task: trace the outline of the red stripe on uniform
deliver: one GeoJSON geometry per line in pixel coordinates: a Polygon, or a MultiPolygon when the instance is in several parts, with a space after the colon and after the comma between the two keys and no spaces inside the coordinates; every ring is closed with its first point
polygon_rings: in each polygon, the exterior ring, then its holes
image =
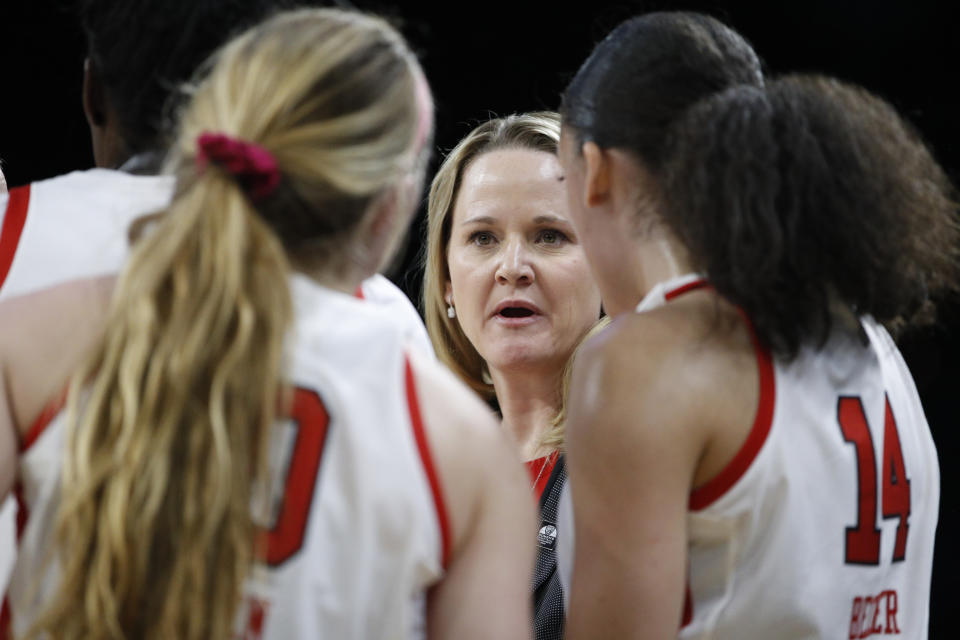
{"type": "Polygon", "coordinates": [[[20,451],[21,455],[27,451],[36,441],[42,434],[52,421],[62,410],[66,403],[68,392],[68,386],[57,396],[49,402],[24,436],[20,446],[20,451]]]}
{"type": "Polygon", "coordinates": [[[14,496],[17,503],[16,528],[17,542],[19,543],[23,536],[26,528],[29,517],[29,507],[23,493],[23,486],[19,481],[14,488],[14,496]]]}
{"type": "Polygon", "coordinates": [[[539,503],[559,458],[559,454],[555,451],[547,456],[525,462],[533,487],[534,499],[539,503]]]}
{"type": "Polygon", "coordinates": [[[669,301],[681,295],[690,291],[711,286],[705,279],[697,279],[667,292],[665,292],[664,297],[665,301],[669,301]]]}
{"type": "Polygon", "coordinates": [[[721,472],[707,483],[692,492],[689,501],[689,509],[694,510],[704,509],[725,494],[746,472],[764,444],[771,428],[775,404],[775,375],[771,352],[761,344],[749,319],[743,314],[757,357],[759,380],[759,396],[758,407],[753,426],[744,443],[734,457],[721,472]]]}
{"type": "Polygon", "coordinates": [[[354,297],[361,300],[364,300],[365,298],[363,290],[362,285],[358,285],[354,293],[354,297]]]}
{"type": "Polygon", "coordinates": [[[409,359],[405,360],[406,391],[412,426],[418,449],[431,490],[441,535],[441,561],[444,568],[448,566],[451,546],[450,537],[450,528],[441,485],[433,462],[422,421],[413,374],[409,359]]]}
{"type": "MultiPolygon", "coordinates": [[[[49,402],[23,438],[20,448],[21,455],[27,451],[36,441],[62,409],[66,402],[67,396],[67,387],[60,394],[49,402]]],[[[23,486],[18,481],[13,490],[13,495],[17,503],[16,524],[16,534],[18,544],[24,534],[29,516],[29,508],[23,493],[23,486]]],[[[0,607],[0,640],[12,640],[12,616],[8,597],[4,597],[3,603],[0,607]]]]}
{"type": "MultiPolygon", "coordinates": [[[[17,503],[16,524],[16,539],[18,546],[24,534],[29,516],[29,509],[23,493],[22,483],[18,482],[13,489],[13,495],[17,503]]],[[[12,615],[9,601],[9,597],[5,596],[0,607],[0,640],[12,640],[13,636],[12,631],[12,615]]]]}
{"type": "Polygon", "coordinates": [[[9,197],[0,234],[0,287],[1,289],[11,267],[19,242],[20,237],[26,220],[30,194],[30,184],[10,190],[9,197]]]}
{"type": "Polygon", "coordinates": [[[681,624],[681,629],[689,625],[693,620],[693,602],[692,593],[688,577],[685,593],[683,610],[681,624]]]}
{"type": "Polygon", "coordinates": [[[9,598],[5,597],[0,608],[0,640],[12,640],[12,623],[9,602],[9,598]]]}

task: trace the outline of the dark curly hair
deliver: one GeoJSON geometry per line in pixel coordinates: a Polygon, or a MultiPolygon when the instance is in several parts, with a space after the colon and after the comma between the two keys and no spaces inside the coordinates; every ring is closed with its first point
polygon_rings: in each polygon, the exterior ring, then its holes
{"type": "Polygon", "coordinates": [[[749,44],[736,32],[712,17],[692,12],[656,12],[635,17],[623,22],[598,44],[567,87],[562,97],[560,111],[565,129],[570,127],[581,141],[591,140],[602,147],[616,147],[630,150],[641,158],[647,166],[656,168],[662,163],[665,142],[670,125],[689,107],[703,98],[735,85],[763,86],[763,76],[759,59],[749,44]]]}
{"type": "Polygon", "coordinates": [[[766,89],[738,86],[699,102],[671,129],[669,158],[658,177],[664,193],[663,219],[688,248],[696,268],[706,274],[719,293],[746,311],[761,339],[780,355],[792,357],[810,339],[822,345],[840,308],[870,316],[894,329],[932,319],[933,300],[939,295],[956,290],[960,276],[960,234],[954,188],[921,139],[888,103],[858,87],[817,76],[788,76],[770,83],[766,89]]]}
{"type": "Polygon", "coordinates": [[[164,137],[170,133],[164,115],[171,109],[170,100],[180,86],[188,80],[207,58],[234,35],[259,22],[272,13],[293,3],[282,0],[79,0],[77,9],[87,43],[88,57],[105,86],[108,97],[117,115],[120,132],[130,154],[159,150],[166,146],[164,137]]]}

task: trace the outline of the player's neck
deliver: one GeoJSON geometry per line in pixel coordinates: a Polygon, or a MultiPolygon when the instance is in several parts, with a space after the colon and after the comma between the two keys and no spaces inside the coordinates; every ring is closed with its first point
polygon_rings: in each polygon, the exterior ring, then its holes
{"type": "Polygon", "coordinates": [[[614,293],[604,295],[604,307],[608,314],[614,316],[634,309],[639,302],[658,284],[690,273],[694,270],[685,248],[670,233],[652,233],[637,242],[630,271],[624,275],[625,279],[614,293]]]}
{"type": "Polygon", "coordinates": [[[560,372],[555,375],[546,374],[542,371],[500,371],[492,370],[491,374],[503,418],[502,423],[505,429],[511,433],[516,442],[523,460],[533,460],[551,452],[540,445],[542,439],[551,426],[560,404],[558,389],[560,372]]]}

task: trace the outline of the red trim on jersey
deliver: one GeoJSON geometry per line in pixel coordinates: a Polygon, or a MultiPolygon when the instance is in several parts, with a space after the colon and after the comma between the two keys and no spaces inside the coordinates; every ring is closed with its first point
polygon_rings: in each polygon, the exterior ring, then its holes
{"type": "Polygon", "coordinates": [[[29,517],[29,507],[24,496],[22,483],[18,482],[14,488],[14,496],[17,503],[16,526],[17,543],[21,540],[24,534],[29,517]]]}
{"type": "MultiPolygon", "coordinates": [[[[14,486],[13,493],[17,505],[16,522],[16,540],[18,544],[23,536],[29,516],[29,509],[23,494],[23,485],[19,482],[14,486]]],[[[12,614],[9,602],[9,596],[5,596],[0,607],[0,640],[10,640],[13,638],[12,631],[12,614]]]]}
{"type": "Polygon", "coordinates": [[[66,403],[68,392],[68,388],[64,388],[62,392],[48,403],[23,437],[20,447],[20,454],[25,453],[36,441],[42,434],[52,421],[62,410],[66,403]]]}
{"type": "Polygon", "coordinates": [[[690,624],[693,620],[693,601],[692,592],[688,577],[685,591],[684,602],[682,614],[682,618],[680,628],[682,629],[690,624]]]}
{"type": "Polygon", "coordinates": [[[8,640],[12,639],[12,624],[11,615],[8,597],[4,597],[2,604],[0,607],[0,640],[8,640]]]}
{"type": "Polygon", "coordinates": [[[724,469],[708,482],[692,492],[689,501],[689,510],[699,510],[704,509],[721,497],[745,474],[766,440],[772,425],[775,403],[775,378],[773,362],[770,351],[761,344],[749,319],[743,314],[756,353],[759,379],[759,396],[758,407],[753,426],[741,448],[724,469]]]}
{"type": "MultiPolygon", "coordinates": [[[[20,448],[21,456],[33,445],[53,419],[62,409],[66,402],[67,396],[67,387],[61,393],[50,401],[40,414],[23,438],[20,448]]],[[[19,480],[12,490],[17,505],[16,520],[16,538],[18,543],[23,537],[29,517],[29,508],[23,493],[23,487],[19,480]]],[[[12,638],[12,614],[10,609],[9,598],[5,596],[0,607],[0,640],[8,640],[12,638]]]]}
{"type": "Polygon", "coordinates": [[[1,289],[12,265],[22,231],[25,224],[30,196],[30,184],[9,190],[9,197],[3,222],[0,232],[0,287],[1,289]]]}
{"type": "Polygon", "coordinates": [[[430,486],[437,515],[441,536],[441,561],[444,568],[448,567],[451,545],[451,533],[441,485],[432,458],[424,429],[418,402],[413,372],[408,357],[405,364],[406,391],[412,426],[418,449],[430,486]]]}
{"type": "Polygon", "coordinates": [[[363,291],[362,284],[358,285],[354,293],[354,297],[361,300],[364,300],[365,298],[363,291]]]}
{"type": "Polygon", "coordinates": [[[535,500],[539,503],[559,458],[559,454],[555,451],[547,456],[525,462],[525,464],[529,473],[535,500]]]}
{"type": "Polygon", "coordinates": [[[665,301],[670,301],[687,292],[698,289],[712,287],[704,278],[699,278],[664,293],[664,297],[665,301]]]}

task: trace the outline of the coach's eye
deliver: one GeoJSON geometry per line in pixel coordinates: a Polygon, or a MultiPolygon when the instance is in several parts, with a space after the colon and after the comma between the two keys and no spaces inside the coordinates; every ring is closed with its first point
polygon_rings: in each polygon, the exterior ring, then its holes
{"type": "Polygon", "coordinates": [[[554,246],[569,242],[568,236],[561,231],[554,229],[544,229],[538,233],[537,240],[540,243],[554,246]]]}
{"type": "Polygon", "coordinates": [[[495,239],[492,233],[485,231],[477,231],[470,234],[469,241],[473,244],[479,246],[488,246],[494,243],[495,239]]]}

